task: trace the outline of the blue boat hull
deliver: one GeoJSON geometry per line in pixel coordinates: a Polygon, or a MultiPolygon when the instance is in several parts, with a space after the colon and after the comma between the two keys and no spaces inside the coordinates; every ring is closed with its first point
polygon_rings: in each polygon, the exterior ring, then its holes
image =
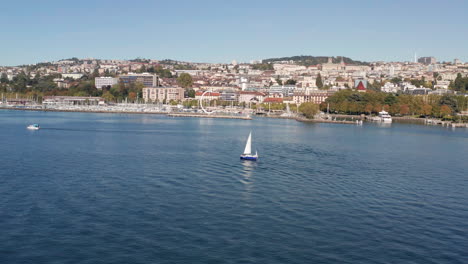
{"type": "Polygon", "coordinates": [[[259,158],[255,157],[241,156],[240,159],[243,160],[251,160],[255,161],[259,158]]]}

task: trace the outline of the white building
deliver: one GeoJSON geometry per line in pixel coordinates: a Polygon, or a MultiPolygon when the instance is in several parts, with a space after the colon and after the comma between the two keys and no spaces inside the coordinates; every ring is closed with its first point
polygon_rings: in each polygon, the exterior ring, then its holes
{"type": "Polygon", "coordinates": [[[118,83],[118,78],[108,77],[96,77],[95,80],[95,85],[97,89],[101,89],[104,87],[110,87],[118,83]]]}
{"type": "Polygon", "coordinates": [[[147,102],[166,102],[166,103],[172,100],[176,101],[180,101],[184,99],[184,90],[183,88],[175,87],[146,87],[142,89],[143,97],[143,99],[147,102]]]}
{"type": "Polygon", "coordinates": [[[436,89],[443,89],[447,90],[449,88],[450,82],[451,81],[440,80],[436,82],[438,83],[433,87],[436,89]]]}
{"type": "Polygon", "coordinates": [[[79,79],[84,76],[83,75],[82,73],[62,73],[62,78],[70,78],[75,79],[73,80],[79,79]]]}
{"type": "Polygon", "coordinates": [[[400,87],[391,82],[387,82],[386,84],[385,82],[385,85],[381,87],[381,91],[383,92],[390,93],[395,93],[399,91],[400,89],[400,87]]]}
{"type": "Polygon", "coordinates": [[[294,91],[296,88],[296,86],[294,85],[283,85],[285,86],[274,85],[269,88],[269,94],[280,94],[284,97],[286,97],[293,96],[294,92],[294,91]]]}
{"type": "Polygon", "coordinates": [[[262,103],[265,97],[265,94],[260,92],[248,91],[242,91],[240,92],[239,93],[239,98],[238,96],[239,103],[243,103],[241,102],[248,103],[252,102],[255,103],[262,103]]]}
{"type": "Polygon", "coordinates": [[[316,104],[320,104],[324,102],[329,97],[335,93],[335,91],[329,90],[317,90],[305,89],[305,91],[303,92],[295,92],[293,98],[294,104],[295,102],[298,106],[299,105],[306,102],[311,102],[316,104]]]}
{"type": "Polygon", "coordinates": [[[45,105],[98,105],[100,101],[104,100],[103,99],[99,97],[93,97],[73,96],[44,96],[43,99],[42,104],[45,105]]]}
{"type": "Polygon", "coordinates": [[[83,74],[81,73],[62,73],[62,78],[81,79],[79,78],[83,77],[83,74]]]}

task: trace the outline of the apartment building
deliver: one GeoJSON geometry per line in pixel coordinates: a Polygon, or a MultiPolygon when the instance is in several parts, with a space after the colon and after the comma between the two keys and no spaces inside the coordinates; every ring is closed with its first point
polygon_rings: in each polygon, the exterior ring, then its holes
{"type": "Polygon", "coordinates": [[[145,102],[168,102],[172,100],[176,101],[180,101],[184,99],[184,90],[183,88],[175,87],[146,87],[142,89],[143,94],[143,98],[145,102]]]}
{"type": "Polygon", "coordinates": [[[118,78],[108,77],[96,77],[95,80],[95,85],[97,89],[101,89],[106,87],[110,87],[118,83],[118,78]]]}
{"type": "Polygon", "coordinates": [[[131,74],[123,75],[119,76],[119,81],[120,81],[126,84],[136,83],[140,83],[144,85],[146,87],[158,87],[159,85],[159,79],[157,75],[156,74],[152,74],[146,73],[139,74],[129,73],[131,74]]]}
{"type": "Polygon", "coordinates": [[[335,93],[335,91],[329,90],[306,90],[302,92],[295,92],[293,98],[294,104],[295,102],[298,106],[299,105],[306,102],[312,102],[316,104],[321,104],[319,103],[325,102],[326,99],[335,93]]]}

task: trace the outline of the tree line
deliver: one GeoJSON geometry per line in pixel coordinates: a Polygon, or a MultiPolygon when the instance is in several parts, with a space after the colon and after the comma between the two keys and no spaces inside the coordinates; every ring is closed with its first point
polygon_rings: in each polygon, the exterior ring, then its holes
{"type": "Polygon", "coordinates": [[[370,91],[363,93],[351,90],[342,90],[327,98],[325,102],[320,105],[320,109],[325,112],[328,108],[331,113],[350,114],[376,114],[383,110],[388,111],[391,115],[400,116],[437,117],[449,116],[467,110],[468,104],[468,97],[461,95],[419,95],[397,94],[391,94],[380,92],[370,91]]]}

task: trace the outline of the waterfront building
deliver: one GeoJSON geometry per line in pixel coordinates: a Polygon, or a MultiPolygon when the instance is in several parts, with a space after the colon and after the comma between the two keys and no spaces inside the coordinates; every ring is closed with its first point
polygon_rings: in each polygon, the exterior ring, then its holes
{"type": "Polygon", "coordinates": [[[220,100],[225,101],[237,101],[238,99],[238,94],[234,92],[230,91],[223,91],[220,96],[220,100]]]}
{"type": "Polygon", "coordinates": [[[101,89],[106,87],[110,87],[109,88],[118,83],[118,79],[117,78],[109,77],[96,77],[95,80],[95,86],[97,89],[101,89]]]}
{"type": "Polygon", "coordinates": [[[286,97],[293,96],[294,92],[294,91],[296,88],[296,86],[294,85],[282,85],[284,86],[277,85],[273,85],[275,86],[271,86],[268,91],[270,95],[271,94],[282,94],[283,97],[286,97]]]}
{"type": "Polygon", "coordinates": [[[100,101],[104,100],[100,97],[95,97],[75,96],[44,96],[42,103],[44,105],[98,105],[100,101]]]}
{"type": "Polygon", "coordinates": [[[144,73],[140,74],[128,73],[130,74],[119,76],[119,81],[123,82],[124,84],[139,83],[143,84],[146,87],[155,87],[159,86],[159,79],[157,75],[155,74],[144,73]]]}
{"type": "Polygon", "coordinates": [[[311,102],[317,104],[323,103],[329,97],[335,93],[337,91],[327,90],[314,90],[306,89],[305,91],[297,92],[294,93],[293,100],[295,104],[299,105],[306,102],[311,102]]]}
{"type": "Polygon", "coordinates": [[[6,98],[5,103],[8,106],[21,106],[34,105],[35,103],[32,99],[24,98],[6,98]]]}
{"type": "Polygon", "coordinates": [[[265,93],[252,91],[240,91],[239,94],[239,103],[249,103],[251,102],[262,103],[265,97],[265,93]]]}
{"type": "Polygon", "coordinates": [[[184,99],[184,90],[183,88],[175,87],[146,87],[142,89],[143,94],[143,98],[145,102],[159,102],[163,103],[166,102],[166,103],[172,100],[176,101],[180,101],[184,99]]]}

